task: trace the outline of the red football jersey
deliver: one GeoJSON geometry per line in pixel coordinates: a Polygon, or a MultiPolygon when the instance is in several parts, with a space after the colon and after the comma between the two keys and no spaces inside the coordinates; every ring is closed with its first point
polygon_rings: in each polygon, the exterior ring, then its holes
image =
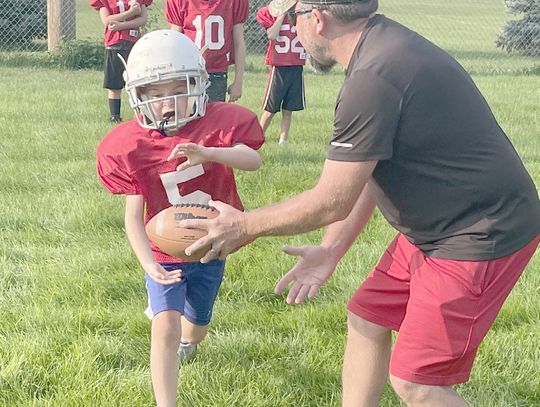
{"type": "MultiPolygon", "coordinates": [[[[269,41],[269,44],[264,62],[268,65],[277,66],[291,66],[304,65],[306,58],[306,52],[299,40],[296,32],[296,28],[286,15],[284,19],[279,32],[279,36],[274,40],[269,41]]],[[[268,7],[266,6],[259,9],[257,13],[256,18],[259,23],[265,30],[271,27],[277,19],[269,13],[268,7]]]]}
{"type": "Polygon", "coordinates": [[[193,40],[200,49],[207,44],[208,48],[204,54],[206,62],[206,68],[209,73],[226,72],[229,65],[234,64],[234,54],[233,31],[234,25],[245,23],[249,15],[249,0],[167,0],[165,14],[169,23],[179,26],[188,37],[193,40]]]}
{"type": "MultiPolygon", "coordinates": [[[[114,45],[124,41],[136,42],[140,35],[140,29],[133,29],[118,31],[111,31],[106,26],[104,36],[105,47],[114,45]]],[[[129,10],[131,4],[134,0],[90,0],[90,6],[98,11],[102,8],[106,8],[110,15],[118,14],[129,10]]],[[[147,6],[151,5],[153,0],[136,0],[141,6],[147,6]]]]}
{"type": "MultiPolygon", "coordinates": [[[[233,171],[230,167],[214,162],[208,162],[194,166],[182,171],[176,171],[176,167],[186,158],[169,161],[165,161],[176,144],[192,142],[209,147],[229,147],[239,143],[244,144],[254,149],[259,149],[264,141],[264,136],[255,114],[239,105],[217,102],[208,105],[206,115],[185,125],[174,136],[163,136],[159,131],[142,129],[135,118],[114,128],[99,144],[97,152],[97,170],[101,181],[112,194],[143,195],[146,206],[145,224],[160,211],[172,205],[184,203],[208,204],[209,199],[223,201],[243,211],[242,204],[236,188],[233,171]]],[[[186,261],[166,255],[151,243],[156,262],[181,262],[186,261]]]]}

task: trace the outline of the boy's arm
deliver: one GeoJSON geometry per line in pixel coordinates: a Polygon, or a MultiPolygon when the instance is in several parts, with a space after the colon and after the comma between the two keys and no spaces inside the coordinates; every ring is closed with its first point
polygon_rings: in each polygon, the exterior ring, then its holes
{"type": "Polygon", "coordinates": [[[279,16],[273,24],[266,30],[267,36],[269,40],[275,40],[278,36],[286,14],[282,14],[284,15],[279,16]]]}
{"type": "Polygon", "coordinates": [[[215,147],[209,148],[210,152],[210,161],[217,162],[233,168],[248,171],[254,171],[260,168],[262,161],[258,152],[244,144],[236,144],[228,148],[217,148],[215,147]]]}
{"type": "Polygon", "coordinates": [[[233,40],[235,64],[235,77],[233,83],[229,86],[228,90],[230,102],[234,102],[240,98],[242,94],[243,80],[245,69],[246,49],[244,37],[244,24],[237,24],[233,26],[233,40]]]}
{"type": "Polygon", "coordinates": [[[181,33],[183,33],[183,28],[177,25],[171,24],[169,24],[169,28],[172,30],[177,31],[181,33]]]}
{"type": "Polygon", "coordinates": [[[180,281],[181,272],[168,272],[160,265],[155,261],[144,227],[144,197],[141,195],[127,195],[125,207],[125,228],[128,239],[136,256],[144,270],[156,281],[162,284],[172,284],[180,281]]]}
{"type": "Polygon", "coordinates": [[[135,18],[131,20],[119,22],[118,21],[114,21],[109,25],[109,29],[113,31],[121,31],[131,29],[137,29],[146,24],[147,20],[147,11],[146,6],[142,5],[140,8],[141,10],[140,14],[135,18]]]}
{"type": "Polygon", "coordinates": [[[170,160],[185,157],[188,159],[177,167],[178,171],[206,162],[215,162],[237,169],[248,171],[253,171],[258,169],[261,165],[262,161],[257,151],[244,144],[236,144],[231,147],[206,147],[193,143],[178,144],[172,151],[167,160],[170,160]]]}
{"type": "Polygon", "coordinates": [[[100,17],[104,26],[108,26],[109,24],[121,22],[139,15],[142,13],[142,9],[146,6],[142,6],[138,3],[134,3],[127,11],[116,14],[111,14],[107,8],[103,7],[99,9],[100,17]]]}

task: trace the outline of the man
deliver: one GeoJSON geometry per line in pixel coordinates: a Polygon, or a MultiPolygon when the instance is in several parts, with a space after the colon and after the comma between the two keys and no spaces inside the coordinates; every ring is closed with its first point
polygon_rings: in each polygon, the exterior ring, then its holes
{"type": "MultiPolygon", "coordinates": [[[[395,391],[408,406],[468,406],[451,386],[468,380],[476,352],[509,293],[532,256],[540,240],[540,203],[534,183],[470,77],[452,57],[413,31],[381,15],[376,15],[377,0],[306,0],[295,5],[296,26],[300,40],[319,70],[329,70],[336,62],[346,68],[345,80],[336,103],[333,135],[321,176],[315,187],[281,203],[243,213],[218,202],[211,202],[221,213],[211,221],[192,220],[182,225],[207,229],[209,234],[191,246],[191,252],[210,243],[212,248],[202,261],[221,257],[259,236],[297,234],[330,224],[320,246],[285,249],[288,253],[302,256],[297,265],[276,285],[278,293],[292,282],[287,301],[298,303],[315,295],[369,219],[375,205],[399,233],[377,265],[349,302],[348,336],[343,369],[343,406],[376,406],[388,376],[395,391]],[[400,331],[395,346],[391,351],[391,330],[400,331]]],[[[289,1],[274,0],[274,8],[289,7],[289,1]]]]}

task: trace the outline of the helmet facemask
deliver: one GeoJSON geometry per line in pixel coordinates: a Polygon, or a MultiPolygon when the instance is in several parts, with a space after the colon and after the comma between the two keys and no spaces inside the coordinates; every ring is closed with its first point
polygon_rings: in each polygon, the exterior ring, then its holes
{"type": "Polygon", "coordinates": [[[170,135],[187,123],[205,115],[207,100],[206,90],[209,86],[208,75],[205,68],[205,62],[201,52],[191,40],[181,33],[170,30],[157,30],[147,34],[137,41],[129,56],[124,74],[125,88],[128,94],[130,104],[141,127],[160,131],[166,135],[170,135]],[[170,112],[163,110],[163,104],[167,104],[170,112]],[[154,88],[160,89],[152,95],[154,88]],[[188,86],[179,86],[183,83],[188,86]]]}
{"type": "Polygon", "coordinates": [[[200,117],[204,116],[207,100],[206,90],[209,84],[208,82],[203,83],[200,76],[192,76],[188,73],[183,73],[173,81],[169,80],[163,81],[153,81],[148,85],[136,87],[133,91],[128,90],[130,97],[130,104],[136,113],[136,117],[141,127],[149,129],[156,129],[165,134],[171,134],[187,123],[200,117]],[[189,83],[189,86],[184,86],[185,91],[164,96],[156,97],[149,96],[147,91],[150,86],[160,84],[174,86],[175,83],[189,83]],[[168,111],[164,110],[163,104],[168,105],[168,111]],[[132,97],[136,98],[132,103],[132,97]]]}

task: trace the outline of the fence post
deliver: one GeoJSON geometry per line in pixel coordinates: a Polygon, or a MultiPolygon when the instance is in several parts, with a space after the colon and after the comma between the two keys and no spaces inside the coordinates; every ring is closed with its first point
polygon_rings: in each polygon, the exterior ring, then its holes
{"type": "Polygon", "coordinates": [[[47,20],[48,42],[48,50],[52,52],[56,51],[60,46],[61,38],[72,39],[76,38],[76,5],[75,0],[47,0],[47,20]]]}

